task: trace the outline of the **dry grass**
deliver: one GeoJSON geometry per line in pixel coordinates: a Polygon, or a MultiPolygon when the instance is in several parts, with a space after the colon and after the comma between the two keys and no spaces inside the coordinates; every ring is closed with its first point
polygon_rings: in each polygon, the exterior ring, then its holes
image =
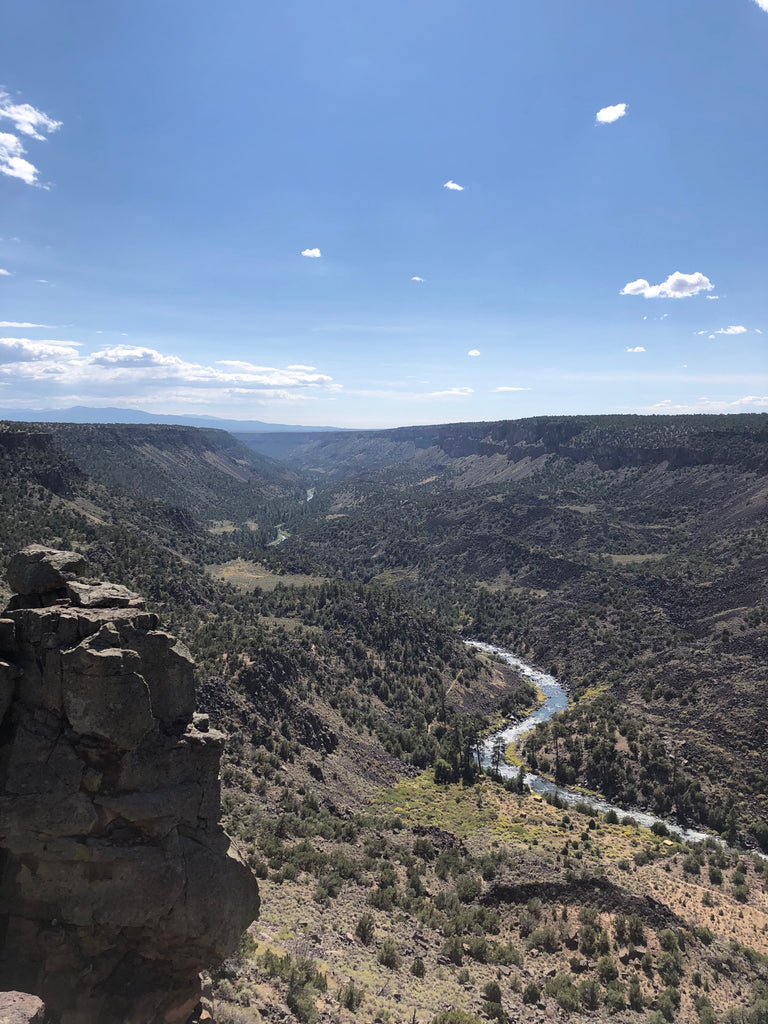
{"type": "Polygon", "coordinates": [[[327,581],[324,577],[299,574],[277,574],[268,570],[262,565],[242,559],[238,559],[219,565],[210,565],[206,569],[214,578],[231,584],[241,591],[250,591],[256,589],[267,591],[272,591],[279,585],[310,586],[318,586],[327,581]]]}

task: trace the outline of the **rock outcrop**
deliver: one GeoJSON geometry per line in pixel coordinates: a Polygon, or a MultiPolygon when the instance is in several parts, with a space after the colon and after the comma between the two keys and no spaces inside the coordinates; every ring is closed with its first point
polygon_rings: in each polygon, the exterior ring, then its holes
{"type": "Polygon", "coordinates": [[[45,1007],[40,999],[27,993],[13,992],[0,992],[0,1024],[45,1024],[45,1007]]]}
{"type": "Polygon", "coordinates": [[[219,764],[224,737],[194,712],[193,662],[183,644],[158,628],[157,616],[144,610],[142,601],[126,588],[82,578],[85,566],[80,555],[32,546],[13,558],[6,577],[16,593],[0,618],[0,989],[24,990],[43,998],[53,1024],[179,1024],[189,1019],[200,999],[199,971],[228,955],[259,909],[257,884],[220,826],[219,764]]]}

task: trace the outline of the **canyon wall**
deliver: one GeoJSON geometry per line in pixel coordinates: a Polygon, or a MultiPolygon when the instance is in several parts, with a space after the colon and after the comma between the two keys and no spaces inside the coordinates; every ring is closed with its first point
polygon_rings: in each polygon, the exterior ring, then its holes
{"type": "Polygon", "coordinates": [[[199,970],[224,959],[259,910],[257,883],[221,828],[218,771],[224,736],[210,727],[206,716],[195,714],[193,663],[184,645],[158,627],[157,616],[144,610],[142,601],[126,588],[85,578],[86,566],[80,555],[33,546],[13,557],[6,577],[14,595],[0,618],[0,988],[21,990],[41,997],[54,1024],[181,1024],[192,1018],[200,998],[199,970]]]}

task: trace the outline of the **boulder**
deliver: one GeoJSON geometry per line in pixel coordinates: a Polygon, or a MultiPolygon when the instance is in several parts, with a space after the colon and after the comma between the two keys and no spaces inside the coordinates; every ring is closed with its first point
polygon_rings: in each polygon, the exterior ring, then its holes
{"type": "Polygon", "coordinates": [[[0,992],[0,1024],[44,1024],[45,1018],[45,1007],[40,999],[30,994],[16,991],[0,992]]]}
{"type": "Polygon", "coordinates": [[[144,603],[138,595],[127,588],[116,584],[100,582],[94,583],[75,581],[69,581],[67,585],[67,593],[73,605],[81,607],[96,608],[143,607],[144,603]]]}
{"type": "Polygon", "coordinates": [[[23,596],[40,595],[64,589],[69,581],[84,574],[87,569],[87,563],[81,554],[70,551],[60,551],[40,545],[30,545],[11,558],[6,574],[6,579],[12,591],[23,596]]]}

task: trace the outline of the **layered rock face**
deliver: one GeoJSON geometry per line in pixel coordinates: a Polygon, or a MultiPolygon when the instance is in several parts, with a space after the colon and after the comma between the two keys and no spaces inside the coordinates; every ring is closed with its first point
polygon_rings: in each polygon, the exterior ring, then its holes
{"type": "Polygon", "coordinates": [[[228,955],[259,909],[257,884],[219,825],[220,795],[218,772],[224,735],[209,728],[207,717],[194,714],[193,663],[184,645],[159,629],[156,615],[146,612],[139,597],[124,588],[81,578],[86,568],[80,555],[32,546],[13,558],[6,578],[16,594],[0,618],[0,987],[34,993],[45,1001],[49,1020],[63,1024],[179,1024],[190,1019],[200,998],[199,971],[228,955]]]}

